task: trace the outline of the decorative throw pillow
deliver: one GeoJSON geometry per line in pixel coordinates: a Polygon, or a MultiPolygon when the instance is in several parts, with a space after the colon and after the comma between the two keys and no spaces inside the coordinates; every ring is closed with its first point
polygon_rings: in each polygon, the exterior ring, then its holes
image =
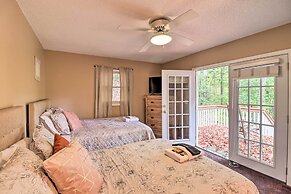
{"type": "Polygon", "coordinates": [[[70,134],[70,130],[67,120],[65,116],[62,112],[56,112],[51,115],[51,118],[56,128],[60,134],[70,134]]]}
{"type": "Polygon", "coordinates": [[[54,125],[53,121],[51,120],[50,116],[52,113],[52,111],[47,111],[43,113],[40,117],[40,123],[44,125],[45,127],[46,128],[52,132],[54,134],[60,134],[54,125]]]}
{"type": "Polygon", "coordinates": [[[100,189],[103,182],[103,177],[99,173],[95,167],[92,160],[89,155],[87,151],[77,140],[73,140],[68,146],[61,150],[45,161],[43,163],[44,168],[48,174],[55,184],[57,188],[60,193],[83,193],[94,194],[98,193],[100,189]]]}
{"type": "Polygon", "coordinates": [[[69,145],[69,141],[68,141],[64,138],[61,136],[57,134],[55,134],[54,139],[53,154],[57,153],[59,151],[69,145]]]}
{"type": "Polygon", "coordinates": [[[83,127],[80,120],[79,119],[77,115],[73,112],[68,111],[64,111],[64,113],[68,121],[70,129],[73,131],[75,131],[79,129],[83,128],[83,127]]]}
{"type": "Polygon", "coordinates": [[[44,170],[42,168],[42,160],[31,151],[29,149],[21,147],[17,147],[16,151],[11,158],[6,164],[5,167],[1,168],[0,173],[0,193],[10,194],[21,193],[33,193],[58,194],[53,184],[50,180],[45,174],[44,170]]]}
{"type": "Polygon", "coordinates": [[[33,150],[40,158],[45,159],[49,158],[53,153],[54,135],[44,127],[43,126],[39,126],[35,128],[33,135],[33,141],[31,144],[31,150],[33,150]]]}

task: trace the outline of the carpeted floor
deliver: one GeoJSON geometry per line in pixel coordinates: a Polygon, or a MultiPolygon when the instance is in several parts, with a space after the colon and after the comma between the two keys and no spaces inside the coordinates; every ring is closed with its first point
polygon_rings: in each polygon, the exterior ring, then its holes
{"type": "Polygon", "coordinates": [[[223,158],[209,152],[205,151],[204,150],[204,155],[226,166],[243,175],[252,181],[257,187],[260,193],[261,194],[291,194],[291,187],[289,187],[284,183],[268,176],[262,174],[246,167],[242,166],[236,168],[232,167],[229,166],[229,160],[223,158]]]}

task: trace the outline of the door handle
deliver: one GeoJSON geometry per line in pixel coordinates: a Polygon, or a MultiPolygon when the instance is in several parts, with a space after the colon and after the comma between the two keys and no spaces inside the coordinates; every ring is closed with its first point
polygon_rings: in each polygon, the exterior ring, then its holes
{"type": "Polygon", "coordinates": [[[164,105],[166,104],[162,105],[162,113],[166,113],[166,105],[164,105]]]}

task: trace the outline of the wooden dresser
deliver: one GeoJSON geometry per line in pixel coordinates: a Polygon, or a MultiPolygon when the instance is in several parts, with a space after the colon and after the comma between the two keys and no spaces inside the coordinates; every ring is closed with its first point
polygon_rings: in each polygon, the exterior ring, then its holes
{"type": "Polygon", "coordinates": [[[145,116],[146,124],[151,127],[157,139],[162,137],[162,96],[160,95],[146,95],[145,98],[145,112],[146,110],[145,116]]]}

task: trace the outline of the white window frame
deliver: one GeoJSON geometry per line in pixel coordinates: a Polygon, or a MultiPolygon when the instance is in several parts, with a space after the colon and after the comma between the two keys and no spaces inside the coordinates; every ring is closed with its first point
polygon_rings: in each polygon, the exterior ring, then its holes
{"type": "MultiPolygon", "coordinates": [[[[120,100],[118,101],[112,101],[112,106],[120,106],[120,100]]],[[[119,78],[120,76],[120,74],[119,69],[113,69],[113,74],[119,74],[119,78]]],[[[113,88],[118,88],[120,89],[121,88],[119,84],[119,87],[117,86],[113,86],[113,83],[112,85],[112,92],[113,90],[113,88]]],[[[112,93],[112,100],[113,98],[113,92],[112,93]]]]}

